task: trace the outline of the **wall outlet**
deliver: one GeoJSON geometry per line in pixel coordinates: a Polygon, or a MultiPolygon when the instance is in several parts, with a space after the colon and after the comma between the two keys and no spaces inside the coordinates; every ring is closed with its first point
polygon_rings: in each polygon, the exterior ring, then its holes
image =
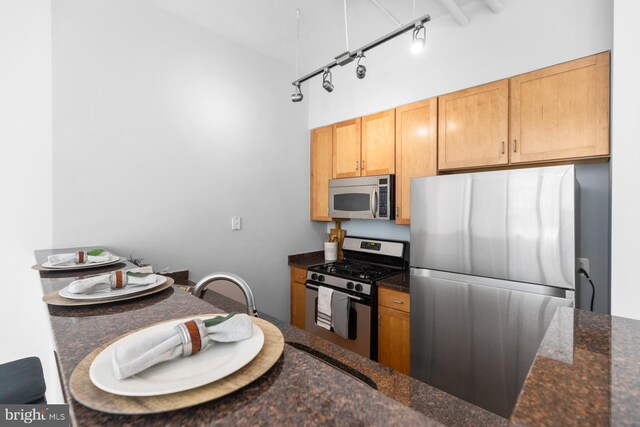
{"type": "Polygon", "coordinates": [[[235,217],[232,217],[232,228],[230,228],[234,231],[242,229],[241,228],[241,217],[237,216],[233,216],[235,217]]]}
{"type": "Polygon", "coordinates": [[[581,267],[583,269],[588,273],[586,274],[590,275],[590,263],[589,259],[585,258],[577,258],[577,269],[579,272],[581,267]]]}

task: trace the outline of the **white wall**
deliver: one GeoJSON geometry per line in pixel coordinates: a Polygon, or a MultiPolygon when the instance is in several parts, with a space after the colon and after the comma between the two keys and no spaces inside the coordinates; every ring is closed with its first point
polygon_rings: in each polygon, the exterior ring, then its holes
{"type": "Polygon", "coordinates": [[[61,403],[62,399],[53,352],[48,319],[37,272],[28,268],[35,263],[33,249],[52,247],[51,92],[51,5],[49,0],[3,0],[0,5],[0,198],[3,202],[0,212],[0,261],[2,296],[0,304],[0,363],[31,356],[39,357],[43,365],[47,387],[47,398],[50,403],[61,403]]]}
{"type": "Polygon", "coordinates": [[[309,222],[309,150],[306,106],[290,103],[292,70],[141,0],[58,0],[53,5],[53,33],[54,247],[102,244],[127,257],[132,252],[158,267],[188,268],[194,281],[213,271],[231,271],[243,277],[253,288],[259,309],[285,320],[289,317],[289,283],[287,254],[321,249],[323,226],[309,222]],[[231,231],[231,216],[242,216],[242,231],[231,231]]]}
{"type": "Polygon", "coordinates": [[[303,85],[303,92],[309,95],[309,123],[311,128],[384,110],[415,101],[493,81],[611,49],[612,45],[612,0],[503,0],[505,7],[502,13],[497,15],[490,12],[483,0],[471,3],[464,9],[471,18],[469,26],[461,27],[449,17],[439,18],[427,24],[427,47],[421,55],[412,55],[409,49],[411,38],[410,32],[371,51],[367,56],[367,74],[365,79],[359,81],[355,76],[355,62],[343,68],[336,67],[333,76],[335,90],[329,94],[321,88],[321,77],[316,77],[303,85]]]}
{"type": "MultiPolygon", "coordinates": [[[[367,58],[367,74],[365,79],[359,81],[355,76],[355,65],[333,69],[335,90],[331,93],[323,91],[319,76],[304,84],[303,93],[308,94],[310,127],[313,128],[391,108],[411,102],[478,85],[612,49],[613,19],[613,0],[568,0],[558,1],[504,0],[505,8],[501,14],[492,14],[483,1],[471,3],[463,9],[472,18],[469,27],[461,27],[450,17],[439,18],[427,24],[427,47],[421,55],[412,55],[410,51],[410,33],[370,51],[367,58]]],[[[580,256],[590,258],[596,287],[595,310],[605,313],[609,312],[609,212],[601,207],[609,204],[608,164],[578,166],[578,176],[584,183],[581,194],[583,218],[582,222],[580,256]]],[[[405,240],[409,240],[409,227],[381,221],[350,221],[342,224],[348,234],[405,240]]],[[[585,307],[592,293],[587,283],[583,282],[581,299],[585,307]]]]}
{"type": "Polygon", "coordinates": [[[611,313],[616,315],[640,319],[640,286],[638,282],[637,258],[640,239],[640,193],[638,189],[638,164],[640,160],[640,88],[640,50],[638,46],[640,35],[637,18],[640,14],[640,4],[633,0],[616,0],[614,14],[614,47],[612,59],[613,86],[612,99],[612,264],[611,313]]]}

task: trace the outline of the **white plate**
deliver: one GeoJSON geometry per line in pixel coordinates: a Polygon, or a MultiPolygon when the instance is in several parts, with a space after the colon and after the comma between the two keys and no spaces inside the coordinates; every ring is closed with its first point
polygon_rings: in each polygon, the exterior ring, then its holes
{"type": "Polygon", "coordinates": [[[170,361],[161,363],[124,380],[115,379],[112,366],[112,356],[115,346],[140,339],[142,335],[155,331],[171,329],[176,325],[194,318],[192,317],[167,322],[147,328],[124,337],[107,347],[95,358],[90,367],[89,372],[90,378],[95,386],[109,393],[126,396],[154,396],[175,393],[199,387],[221,379],[235,372],[243,367],[256,357],[264,344],[264,335],[262,330],[253,323],[253,337],[241,341],[229,343],[221,343],[215,342],[197,354],[184,358],[180,357],[170,361]]]}
{"type": "Polygon", "coordinates": [[[43,268],[52,269],[68,270],[81,269],[93,268],[95,267],[108,265],[116,263],[122,260],[124,258],[111,254],[110,255],[110,259],[106,261],[93,263],[77,264],[71,264],[51,265],[48,261],[43,263],[42,266],[43,268]]]}
{"type": "Polygon", "coordinates": [[[59,295],[64,298],[75,300],[100,300],[115,299],[149,290],[161,285],[166,282],[167,278],[161,275],[155,275],[156,281],[150,284],[142,286],[128,287],[116,290],[107,289],[89,294],[74,294],[69,291],[69,285],[59,291],[59,295]]]}

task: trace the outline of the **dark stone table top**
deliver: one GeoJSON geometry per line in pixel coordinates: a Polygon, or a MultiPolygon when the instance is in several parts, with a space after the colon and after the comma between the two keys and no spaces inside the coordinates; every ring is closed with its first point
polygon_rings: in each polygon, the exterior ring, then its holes
{"type": "Polygon", "coordinates": [[[526,425],[601,425],[605,426],[638,425],[640,418],[640,321],[567,308],[559,308],[556,312],[542,342],[520,395],[511,419],[512,423],[526,425]]]}
{"type": "MultiPolygon", "coordinates": [[[[340,425],[441,425],[470,425],[505,424],[506,420],[434,388],[405,376],[266,315],[260,314],[281,329],[288,343],[281,358],[268,373],[255,382],[228,396],[190,408],[156,415],[134,416],[116,416],[92,410],[75,401],[69,392],[70,376],[79,362],[97,347],[135,329],[174,318],[233,310],[233,301],[209,291],[205,293],[206,302],[174,287],[155,294],[138,299],[93,306],[67,307],[49,306],[50,321],[64,395],[70,407],[72,425],[152,425],[302,425],[317,424],[340,425]],[[343,370],[337,369],[321,360],[328,357],[336,359],[347,367],[343,370]],[[362,378],[372,379],[378,390],[371,387],[362,378]],[[301,349],[306,346],[319,353],[313,355],[301,349]]],[[[44,292],[61,289],[82,273],[44,273],[40,276],[44,292]]],[[[36,251],[37,263],[45,261],[47,255],[57,251],[36,251]]],[[[130,263],[111,268],[133,268],[130,263]]],[[[95,274],[95,269],[83,274],[95,274]]]]}

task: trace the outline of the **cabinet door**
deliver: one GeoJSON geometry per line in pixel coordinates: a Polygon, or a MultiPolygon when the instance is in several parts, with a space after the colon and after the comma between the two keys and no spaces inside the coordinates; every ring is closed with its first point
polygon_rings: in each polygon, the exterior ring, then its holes
{"type": "Polygon", "coordinates": [[[558,160],[584,157],[609,156],[609,52],[573,61],[511,78],[511,110],[510,114],[511,136],[511,163],[517,163],[558,160]]]}
{"type": "Polygon", "coordinates": [[[410,314],[406,312],[389,308],[383,306],[379,306],[378,311],[378,362],[392,368],[409,376],[410,370],[410,314]]]}
{"type": "Polygon", "coordinates": [[[415,177],[433,176],[437,174],[437,97],[427,100],[410,104],[396,108],[396,223],[410,225],[410,178],[415,177]]]}
{"type": "Polygon", "coordinates": [[[354,177],[361,176],[361,167],[360,163],[361,157],[361,118],[341,122],[333,125],[333,177],[337,178],[354,177]]]}
{"type": "Polygon", "coordinates": [[[509,80],[500,81],[449,94],[439,97],[438,115],[439,119],[438,138],[439,161],[438,166],[440,170],[470,168],[508,164],[507,146],[508,142],[508,104],[509,80]]]}
{"type": "Polygon", "coordinates": [[[333,158],[332,154],[333,150],[333,131],[332,126],[311,130],[310,163],[310,219],[320,221],[331,221],[329,214],[329,181],[332,177],[333,163],[333,158]]]}
{"type": "Polygon", "coordinates": [[[291,319],[290,324],[299,328],[304,329],[305,325],[305,309],[306,289],[304,281],[306,277],[306,270],[293,267],[291,269],[290,293],[291,311],[290,315],[291,319]]]}
{"type": "Polygon", "coordinates": [[[361,166],[362,172],[362,176],[369,176],[389,174],[395,174],[395,110],[391,109],[386,111],[363,117],[362,120],[362,162],[361,166]]]}

